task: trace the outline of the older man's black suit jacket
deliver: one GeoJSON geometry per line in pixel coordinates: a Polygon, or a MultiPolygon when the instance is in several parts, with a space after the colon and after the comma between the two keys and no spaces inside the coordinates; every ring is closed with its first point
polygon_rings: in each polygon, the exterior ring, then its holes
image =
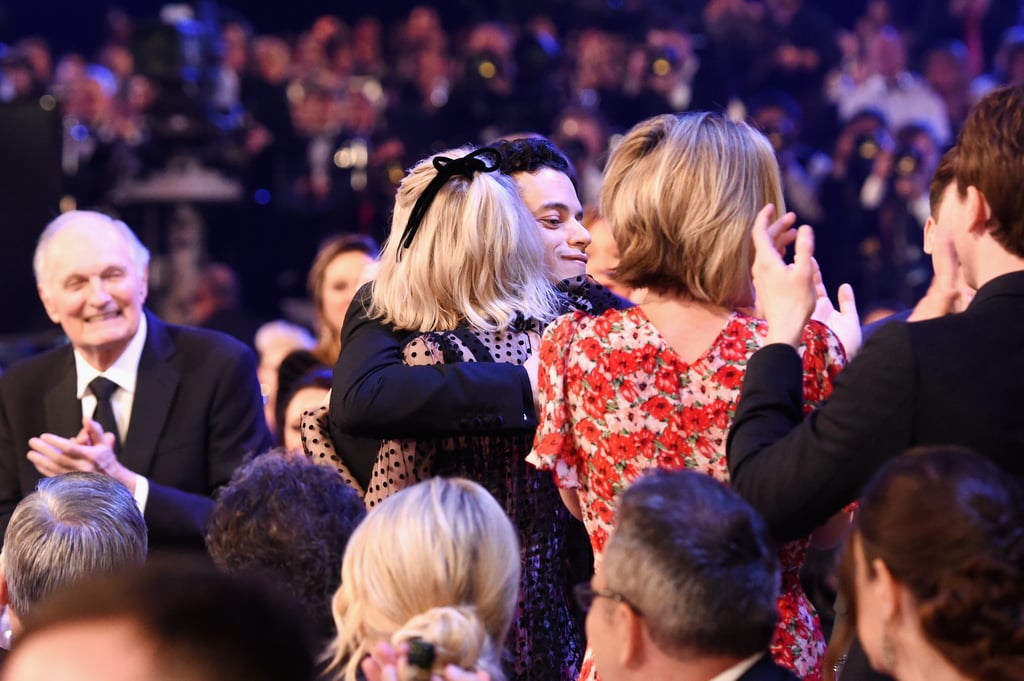
{"type": "Polygon", "coordinates": [[[876,331],[853,361],[837,376],[831,396],[823,406],[803,420],[801,361],[792,347],[779,344],[760,349],[748,363],[743,389],[729,437],[728,458],[732,486],[765,516],[779,540],[803,536],[859,495],[860,489],[882,463],[916,445],[953,444],[968,447],[990,458],[1018,480],[1024,476],[1024,270],[997,277],[981,287],[965,312],[916,323],[893,322],[876,331]]]}
{"type": "MultiPolygon", "coordinates": [[[[123,466],[150,479],[150,491],[145,513],[152,548],[202,547],[204,525],[213,504],[210,494],[226,482],[246,453],[266,448],[271,443],[263,416],[262,405],[252,352],[238,341],[220,333],[166,324],[147,312],[147,335],[140,361],[130,424],[119,458],[123,466]]],[[[82,410],[76,395],[75,363],[71,346],[60,347],[17,364],[0,377],[0,532],[5,531],[15,505],[33,489],[41,476],[26,458],[29,439],[47,432],[70,438],[82,429],[82,410]]]]}

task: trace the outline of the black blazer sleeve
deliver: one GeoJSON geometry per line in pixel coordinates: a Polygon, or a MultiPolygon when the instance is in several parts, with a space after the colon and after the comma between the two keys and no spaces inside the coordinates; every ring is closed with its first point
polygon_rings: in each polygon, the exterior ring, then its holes
{"type": "Polygon", "coordinates": [[[198,550],[205,547],[204,539],[207,521],[214,507],[214,501],[209,497],[187,492],[149,480],[150,488],[144,515],[150,534],[153,539],[151,549],[155,550],[168,549],[187,549],[198,550]]]}
{"type": "Polygon", "coordinates": [[[727,446],[731,486],[764,515],[777,539],[783,541],[805,536],[858,496],[861,487],[884,461],[912,445],[915,395],[915,368],[907,325],[893,322],[876,331],[857,356],[836,378],[833,391],[827,402],[802,420],[802,365],[796,351],[787,345],[770,345],[756,352],[750,359],[727,446]]]}
{"type": "Polygon", "coordinates": [[[27,442],[23,448],[15,444],[13,426],[7,405],[0,391],[0,545],[14,509],[22,497],[23,493],[20,482],[20,474],[18,462],[18,456],[25,456],[27,449],[27,442]]]}
{"type": "Polygon", "coordinates": [[[64,346],[11,366],[0,378],[0,543],[14,509],[23,497],[34,490],[40,476],[27,457],[29,439],[49,431],[63,437],[73,437],[81,428],[82,419],[81,406],[75,394],[74,360],[70,347],[64,346]]]}
{"type": "MultiPolygon", "coordinates": [[[[216,356],[217,372],[205,376],[211,383],[201,390],[207,393],[205,415],[199,418],[205,422],[205,431],[201,437],[206,446],[201,465],[205,467],[205,489],[186,490],[166,484],[166,479],[173,479],[167,471],[168,455],[157,454],[154,468],[148,476],[150,490],[144,514],[152,536],[158,539],[157,548],[183,547],[202,548],[206,522],[214,506],[213,496],[217,489],[229,482],[231,475],[246,455],[262,452],[272,445],[263,415],[262,400],[256,375],[255,357],[245,346],[222,338],[203,338],[196,351],[205,351],[216,356]]],[[[183,362],[187,383],[205,382],[198,371],[189,371],[183,362]]],[[[178,409],[184,411],[195,407],[188,399],[182,399],[178,409]]],[[[183,398],[192,397],[189,385],[181,387],[183,398]]],[[[179,337],[179,347],[186,345],[179,337]]]]}
{"type": "Polygon", "coordinates": [[[348,312],[342,331],[342,349],[333,374],[333,388],[330,404],[330,424],[332,436],[337,432],[368,438],[385,439],[451,434],[467,430],[533,430],[537,424],[527,370],[512,364],[474,362],[429,366],[406,366],[402,359],[403,334],[367,315],[370,284],[359,290],[348,312]]]}

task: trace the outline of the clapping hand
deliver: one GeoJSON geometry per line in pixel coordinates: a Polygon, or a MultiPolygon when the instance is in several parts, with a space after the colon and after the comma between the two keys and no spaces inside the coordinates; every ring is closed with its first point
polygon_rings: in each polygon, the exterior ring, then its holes
{"type": "Polygon", "coordinates": [[[812,228],[802,225],[796,232],[794,262],[787,265],[777,247],[777,235],[787,231],[795,224],[795,214],[788,213],[774,221],[775,205],[768,204],[757,214],[752,231],[755,254],[752,273],[758,309],[768,323],[767,343],[784,343],[797,347],[802,336],[803,329],[818,303],[814,280],[815,267],[813,261],[814,237],[812,228]]]}
{"type": "Polygon", "coordinates": [[[856,305],[853,289],[849,284],[842,284],[838,291],[839,310],[836,309],[829,297],[821,275],[820,269],[815,260],[814,265],[815,273],[814,282],[817,299],[814,311],[810,318],[822,323],[834,332],[843,345],[848,360],[853,358],[860,349],[862,342],[862,328],[856,305]]]}
{"type": "Polygon", "coordinates": [[[51,477],[74,471],[96,472],[108,475],[120,481],[134,493],[136,478],[135,474],[120,464],[114,452],[114,436],[110,433],[105,433],[98,423],[88,418],[83,418],[83,428],[74,438],[66,438],[50,433],[45,433],[29,440],[30,450],[26,456],[42,476],[51,477]]]}

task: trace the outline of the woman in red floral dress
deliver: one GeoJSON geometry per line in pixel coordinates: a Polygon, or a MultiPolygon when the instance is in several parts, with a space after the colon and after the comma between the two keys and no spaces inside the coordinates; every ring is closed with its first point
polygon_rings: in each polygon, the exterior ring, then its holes
{"type": "MultiPolygon", "coordinates": [[[[626,136],[609,161],[601,201],[602,213],[611,226],[622,255],[615,277],[626,285],[648,289],[647,299],[635,308],[609,311],[599,316],[576,313],[559,318],[545,333],[540,352],[540,422],[530,462],[552,472],[568,506],[584,518],[599,571],[603,545],[613,526],[615,499],[646,468],[692,468],[727,482],[725,446],[748,358],[763,344],[767,324],[743,310],[752,306],[750,229],[759,210],[767,204],[783,205],[777,164],[768,140],[748,126],[708,113],[657,116],[639,124],[626,136]]],[[[816,613],[800,587],[798,575],[810,538],[780,546],[783,570],[779,625],[772,647],[774,659],[804,679],[820,679],[824,640],[816,613]]],[[[825,326],[811,321],[803,336],[805,406],[809,410],[828,395],[833,377],[847,361],[840,341],[825,326]]],[[[580,679],[597,679],[588,653],[580,679]]]]}

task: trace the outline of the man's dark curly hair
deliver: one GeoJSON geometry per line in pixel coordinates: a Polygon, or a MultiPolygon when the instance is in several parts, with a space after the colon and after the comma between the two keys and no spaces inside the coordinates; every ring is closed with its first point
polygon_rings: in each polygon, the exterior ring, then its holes
{"type": "Polygon", "coordinates": [[[513,139],[500,139],[486,145],[497,150],[501,156],[499,171],[509,175],[521,172],[533,173],[543,168],[551,168],[565,174],[576,184],[576,173],[571,163],[561,150],[546,138],[539,136],[529,136],[513,139]]]}
{"type": "Polygon", "coordinates": [[[235,471],[228,485],[221,490],[210,518],[206,538],[207,548],[217,568],[231,574],[254,574],[292,595],[307,614],[317,633],[325,640],[334,635],[330,603],[339,584],[342,557],[350,535],[366,513],[362,500],[333,470],[316,465],[301,455],[272,450],[247,461],[235,471]]]}

